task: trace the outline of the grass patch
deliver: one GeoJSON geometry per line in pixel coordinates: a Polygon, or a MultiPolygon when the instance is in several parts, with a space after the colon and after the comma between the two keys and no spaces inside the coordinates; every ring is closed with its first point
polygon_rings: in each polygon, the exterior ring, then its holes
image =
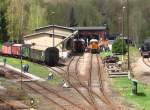
{"type": "Polygon", "coordinates": [[[138,83],[138,94],[137,96],[131,95],[131,88],[132,84],[130,83],[132,83],[130,79],[129,81],[129,79],[124,77],[125,78],[115,78],[111,81],[113,81],[113,88],[121,94],[121,96],[124,96],[127,102],[130,102],[134,104],[137,108],[137,109],[141,108],[139,109],[145,110],[149,110],[150,100],[150,88],[143,84],[139,82],[138,83]]]}
{"type": "Polygon", "coordinates": [[[52,85],[60,85],[61,83],[61,78],[56,75],[53,76],[55,77],[51,80],[48,80],[47,82],[52,85]]]}
{"type": "Polygon", "coordinates": [[[112,51],[109,51],[105,52],[101,52],[100,55],[103,59],[104,58],[107,56],[112,55],[112,51]]]}
{"type": "Polygon", "coordinates": [[[0,50],[2,47],[2,42],[0,40],[0,50]]]}
{"type": "MultiPolygon", "coordinates": [[[[33,74],[46,80],[49,84],[56,85],[60,84],[61,78],[56,75],[53,76],[55,77],[51,80],[47,80],[48,77],[48,75],[50,72],[50,70],[48,68],[44,67],[41,66],[41,65],[30,62],[26,60],[23,60],[23,64],[28,64],[29,66],[29,73],[33,74]]],[[[21,69],[21,63],[20,59],[13,58],[9,57],[5,57],[7,60],[7,64],[11,65],[16,68],[21,69]]],[[[0,62],[2,62],[4,57],[0,56],[0,62]]]]}
{"type": "Polygon", "coordinates": [[[133,63],[137,61],[140,56],[140,52],[139,52],[138,48],[132,46],[131,45],[129,49],[130,55],[130,62],[133,63]]]}
{"type": "MultiPolygon", "coordinates": [[[[42,65],[37,64],[24,60],[23,59],[23,64],[28,64],[29,66],[29,73],[33,74],[42,78],[47,79],[48,75],[50,71],[45,67],[40,66],[42,65]]],[[[7,60],[7,64],[9,64],[16,68],[20,69],[21,67],[20,59],[13,58],[7,57],[5,57],[7,60]]],[[[4,57],[1,57],[0,58],[1,63],[2,62],[4,57]]]]}

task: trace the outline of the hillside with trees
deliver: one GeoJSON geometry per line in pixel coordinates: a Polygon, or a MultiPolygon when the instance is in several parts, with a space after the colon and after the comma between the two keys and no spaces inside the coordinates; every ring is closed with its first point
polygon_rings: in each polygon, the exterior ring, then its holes
{"type": "Polygon", "coordinates": [[[136,44],[139,44],[145,37],[150,36],[150,23],[149,25],[150,19],[150,0],[129,0],[129,8],[127,7],[127,3],[126,0],[0,0],[0,39],[4,41],[9,40],[7,39],[14,40],[19,43],[22,39],[22,36],[32,32],[34,29],[43,26],[51,24],[54,24],[66,26],[96,26],[107,25],[109,28],[111,34],[118,34],[122,33],[122,26],[124,22],[124,32],[126,37],[127,35],[127,9],[130,9],[129,10],[129,23],[130,37],[135,40],[136,44]],[[123,6],[125,6],[124,13],[123,10],[123,6]],[[124,19],[123,21],[123,17],[124,15],[124,19]]]}

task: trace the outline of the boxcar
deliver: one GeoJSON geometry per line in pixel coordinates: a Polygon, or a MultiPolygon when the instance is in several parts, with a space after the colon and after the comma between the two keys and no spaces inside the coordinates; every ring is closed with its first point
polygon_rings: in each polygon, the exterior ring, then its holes
{"type": "Polygon", "coordinates": [[[30,55],[31,57],[30,58],[35,61],[42,62],[44,62],[45,58],[44,52],[41,50],[39,50],[33,49],[31,47],[31,51],[30,55]]]}
{"type": "Polygon", "coordinates": [[[2,46],[2,54],[7,55],[11,55],[12,51],[11,46],[13,44],[6,42],[8,43],[4,43],[2,46]]]}
{"type": "Polygon", "coordinates": [[[25,44],[22,46],[22,56],[25,58],[30,58],[31,49],[31,45],[25,44]]]}
{"type": "Polygon", "coordinates": [[[12,55],[15,56],[20,56],[21,54],[21,50],[22,44],[13,44],[12,47],[12,55]]]}

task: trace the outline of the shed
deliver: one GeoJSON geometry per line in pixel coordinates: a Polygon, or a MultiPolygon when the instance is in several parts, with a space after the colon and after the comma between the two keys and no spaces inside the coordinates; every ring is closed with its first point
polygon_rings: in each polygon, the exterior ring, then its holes
{"type": "Polygon", "coordinates": [[[34,33],[24,36],[24,40],[25,44],[31,44],[31,46],[32,44],[31,49],[35,49],[39,50],[44,51],[49,47],[53,47],[53,35],[54,37],[54,46],[58,46],[58,44],[60,44],[63,46],[59,46],[58,49],[61,51],[65,44],[63,43],[65,43],[69,40],[68,37],[69,38],[73,35],[74,29],[72,28],[62,26],[54,25],[47,25],[49,26],[41,27],[39,28],[34,30],[34,33]],[[34,45],[32,45],[33,43],[34,45]],[[66,40],[67,38],[67,41],[66,40]]]}

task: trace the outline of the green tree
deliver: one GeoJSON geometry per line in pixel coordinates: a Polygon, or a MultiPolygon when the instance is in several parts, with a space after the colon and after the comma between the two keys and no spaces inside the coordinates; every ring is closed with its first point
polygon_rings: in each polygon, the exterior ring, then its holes
{"type": "Polygon", "coordinates": [[[37,28],[42,26],[47,25],[47,18],[46,9],[42,7],[41,6],[42,3],[41,2],[43,1],[39,0],[30,0],[29,3],[30,6],[29,7],[28,19],[27,28],[28,32],[33,32],[31,31],[37,28]]]}
{"type": "Polygon", "coordinates": [[[127,52],[127,48],[126,43],[121,40],[123,39],[118,39],[113,43],[112,48],[112,52],[115,53],[125,54],[127,52]]]}
{"type": "Polygon", "coordinates": [[[0,40],[5,41],[9,40],[8,39],[7,32],[7,26],[6,28],[7,22],[6,16],[7,6],[8,0],[0,0],[0,40]]]}
{"type": "Polygon", "coordinates": [[[9,3],[7,10],[7,19],[8,23],[7,28],[8,35],[9,35],[12,41],[20,42],[22,39],[22,33],[24,29],[24,22],[23,24],[24,20],[24,15],[25,17],[24,12],[24,0],[10,0],[9,3]]]}
{"type": "Polygon", "coordinates": [[[69,18],[70,23],[70,27],[74,27],[77,26],[77,23],[75,15],[74,7],[72,7],[71,9],[70,16],[70,20],[69,18]]]}

